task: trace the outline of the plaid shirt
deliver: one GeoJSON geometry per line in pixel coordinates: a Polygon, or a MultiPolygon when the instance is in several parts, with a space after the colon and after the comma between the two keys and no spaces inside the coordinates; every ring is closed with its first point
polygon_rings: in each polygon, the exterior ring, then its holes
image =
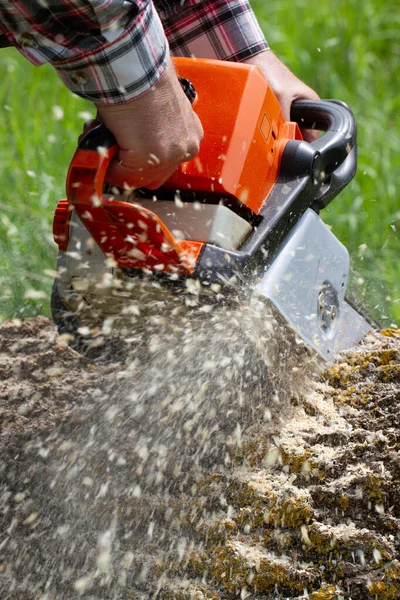
{"type": "Polygon", "coordinates": [[[247,0],[153,0],[108,0],[0,0],[0,34],[36,66],[50,61],[66,86],[73,92],[95,103],[114,104],[130,100],[145,92],[156,83],[166,68],[169,52],[176,55],[237,61],[242,61],[265,50],[268,46],[247,0]]]}

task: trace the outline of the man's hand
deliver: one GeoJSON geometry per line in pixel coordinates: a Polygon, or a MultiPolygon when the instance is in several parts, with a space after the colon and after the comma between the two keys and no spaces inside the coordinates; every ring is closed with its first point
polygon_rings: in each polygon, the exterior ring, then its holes
{"type": "MultiPolygon", "coordinates": [[[[259,67],[268,81],[280,104],[286,119],[290,121],[290,110],[292,102],[298,99],[319,100],[319,96],[315,92],[296,77],[277,57],[272,51],[268,50],[245,61],[245,63],[254,65],[259,67]]],[[[311,130],[302,130],[303,136],[306,141],[311,142],[319,137],[319,132],[311,130]]]]}
{"type": "Polygon", "coordinates": [[[120,187],[146,187],[153,189],[160,187],[172,174],[181,163],[193,158],[198,154],[203,131],[200,121],[182,90],[171,61],[164,74],[150,91],[136,99],[119,105],[109,106],[97,105],[98,115],[115,137],[119,148],[118,160],[112,162],[107,174],[107,181],[120,187]]]}

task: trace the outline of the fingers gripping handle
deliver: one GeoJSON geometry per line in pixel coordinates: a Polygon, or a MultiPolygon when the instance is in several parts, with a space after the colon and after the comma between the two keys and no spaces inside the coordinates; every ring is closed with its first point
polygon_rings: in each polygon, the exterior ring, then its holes
{"type": "MultiPolygon", "coordinates": [[[[84,192],[88,193],[87,187],[79,185],[73,173],[85,166],[91,168],[93,181],[95,189],[90,194],[98,197],[101,203],[101,192],[105,181],[106,173],[111,161],[118,153],[118,146],[115,136],[108,130],[104,124],[99,124],[84,135],[78,145],[78,148],[72,160],[67,179],[67,195],[69,199],[78,196],[81,198],[84,192]],[[93,153],[95,151],[98,155],[98,161],[93,153]]],[[[180,77],[179,81],[183,91],[190,102],[194,106],[197,101],[197,93],[192,83],[187,79],[180,77]]],[[[74,203],[77,201],[70,200],[70,202],[74,203]]]]}
{"type": "MultiPolygon", "coordinates": [[[[193,271],[196,258],[202,247],[201,243],[191,242],[185,246],[183,242],[176,239],[168,229],[152,211],[126,202],[118,196],[112,197],[103,194],[104,184],[108,179],[107,173],[112,162],[117,156],[119,150],[115,136],[101,123],[92,129],[81,139],[70,166],[67,178],[67,197],[75,212],[103,253],[121,267],[132,268],[142,268],[166,263],[166,267],[185,274],[193,271]],[[147,236],[142,235],[145,227],[147,236]]],[[[193,101],[195,97],[194,87],[188,81],[185,88],[193,101]]]]}
{"type": "MultiPolygon", "coordinates": [[[[89,131],[82,139],[78,146],[79,149],[84,150],[96,150],[99,148],[109,149],[117,145],[114,135],[103,125],[98,125],[89,131]]],[[[180,83],[183,90],[189,101],[194,105],[197,99],[196,91],[192,83],[187,79],[183,78],[179,78],[180,83]]]]}

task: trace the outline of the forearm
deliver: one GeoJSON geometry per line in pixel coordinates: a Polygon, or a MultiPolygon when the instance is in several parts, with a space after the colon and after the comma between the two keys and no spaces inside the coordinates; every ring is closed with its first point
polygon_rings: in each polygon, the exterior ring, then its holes
{"type": "Polygon", "coordinates": [[[115,137],[119,150],[108,171],[109,181],[122,187],[145,187],[156,189],[164,183],[182,162],[191,159],[198,153],[203,131],[200,121],[183,91],[169,57],[168,43],[159,17],[151,0],[52,0],[48,3],[29,0],[0,0],[0,28],[11,42],[34,64],[51,63],[67,86],[74,92],[95,103],[102,120],[115,137]]]}
{"type": "Polygon", "coordinates": [[[155,0],[156,7],[161,17],[166,35],[169,42],[171,53],[180,56],[195,56],[199,58],[209,58],[234,61],[244,61],[268,49],[268,45],[255,16],[247,0],[185,0],[155,0]]]}
{"type": "Polygon", "coordinates": [[[49,62],[54,66],[61,79],[71,91],[97,104],[116,104],[137,98],[151,88],[160,78],[166,69],[169,53],[168,44],[158,15],[151,0],[138,0],[127,2],[112,0],[108,2],[69,0],[59,0],[49,3],[49,9],[26,1],[14,1],[0,0],[0,29],[6,34],[8,39],[24,56],[37,65],[49,62]]]}

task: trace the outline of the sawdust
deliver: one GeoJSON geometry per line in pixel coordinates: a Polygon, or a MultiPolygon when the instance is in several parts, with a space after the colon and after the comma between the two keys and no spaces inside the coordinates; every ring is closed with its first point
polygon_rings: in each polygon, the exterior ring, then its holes
{"type": "Polygon", "coordinates": [[[0,596],[11,600],[120,599],[138,598],[217,599],[243,598],[332,600],[341,598],[391,600],[400,597],[400,443],[398,409],[400,393],[400,333],[394,330],[372,338],[321,376],[311,356],[277,331],[275,322],[241,307],[221,316],[218,311],[198,317],[176,318],[181,334],[165,319],[147,321],[150,337],[135,341],[129,360],[111,363],[93,362],[60,343],[47,318],[5,323],[0,326],[0,476],[0,596]]]}

